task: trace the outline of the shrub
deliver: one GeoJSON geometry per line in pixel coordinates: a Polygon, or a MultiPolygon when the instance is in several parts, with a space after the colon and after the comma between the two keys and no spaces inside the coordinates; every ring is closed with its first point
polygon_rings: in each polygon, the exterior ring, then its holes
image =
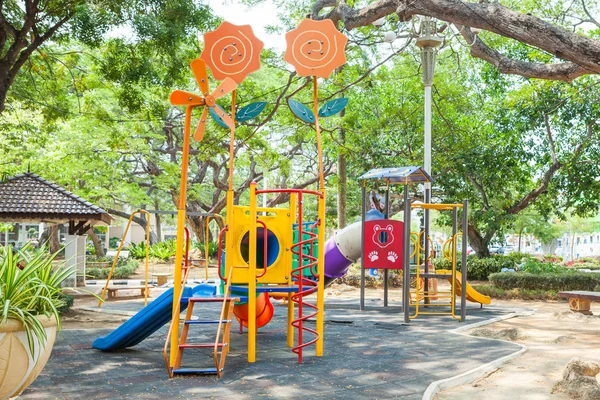
{"type": "Polygon", "coordinates": [[[129,248],[129,256],[134,259],[144,259],[146,256],[146,247],[145,242],[141,242],[137,244],[132,243],[130,247],[129,248]]]}
{"type": "MultiPolygon", "coordinates": [[[[218,242],[209,242],[208,251],[208,256],[211,257],[216,257],[218,252],[218,242]]],[[[203,242],[193,242],[193,247],[199,250],[206,256],[205,247],[205,243],[203,242]]]]}
{"type": "Polygon", "coordinates": [[[118,248],[118,244],[121,239],[118,237],[110,237],[109,240],[109,248],[114,249],[114,248],[118,248]]]}
{"type": "MultiPolygon", "coordinates": [[[[449,260],[445,258],[441,257],[432,260],[432,261],[433,266],[437,269],[443,269],[447,270],[452,268],[452,262],[449,260]]],[[[460,261],[461,260],[457,260],[457,265],[460,261]]]]}
{"type": "Polygon", "coordinates": [[[495,256],[487,258],[469,258],[467,263],[468,271],[468,279],[477,280],[487,280],[490,274],[499,272],[504,268],[512,269],[515,268],[515,261],[509,257],[498,255],[495,256]]]}
{"type": "Polygon", "coordinates": [[[519,267],[519,271],[535,274],[546,273],[556,273],[558,274],[568,272],[572,272],[572,270],[564,267],[558,264],[551,262],[542,262],[534,260],[531,260],[519,267]]]}
{"type": "Polygon", "coordinates": [[[530,290],[517,288],[508,290],[502,289],[492,285],[473,285],[474,289],[483,294],[498,299],[510,299],[533,300],[558,300],[558,291],[550,290],[530,290]]]}
{"type": "Polygon", "coordinates": [[[490,275],[489,279],[493,285],[499,288],[508,290],[517,288],[531,290],[553,290],[557,291],[574,290],[583,290],[590,291],[600,284],[600,278],[588,273],[580,273],[576,272],[563,274],[547,273],[541,273],[535,274],[531,273],[520,272],[516,273],[497,273],[490,275]]]}
{"type": "MultiPolygon", "coordinates": [[[[487,280],[490,274],[493,273],[499,272],[504,268],[515,269],[515,263],[513,259],[509,257],[500,255],[495,255],[491,257],[483,258],[479,258],[475,255],[471,255],[467,257],[468,279],[475,280],[487,280]]],[[[451,269],[452,265],[451,261],[444,258],[435,258],[432,262],[436,269],[451,269]]],[[[462,263],[461,259],[457,257],[457,269],[460,270],[462,263]]]]}
{"type": "Polygon", "coordinates": [[[582,257],[575,262],[578,263],[591,263],[596,265],[600,265],[600,263],[596,258],[590,257],[582,257]]]}
{"type": "Polygon", "coordinates": [[[553,255],[544,255],[543,260],[545,262],[555,263],[559,263],[563,261],[563,257],[558,255],[553,255]]]}
{"type": "Polygon", "coordinates": [[[519,252],[510,252],[512,253],[508,254],[508,257],[514,260],[516,264],[517,263],[521,263],[523,259],[529,260],[533,259],[533,256],[527,253],[519,252]]]}
{"type": "Polygon", "coordinates": [[[74,296],[65,293],[61,293],[58,298],[62,301],[63,305],[59,307],[57,307],[57,311],[61,314],[63,314],[69,311],[73,305],[74,303],[74,296]]]}
{"type": "Polygon", "coordinates": [[[173,238],[172,239],[157,243],[149,247],[149,253],[151,257],[165,261],[169,260],[170,258],[175,256],[176,250],[176,242],[173,238]]]}
{"type": "MultiPolygon", "coordinates": [[[[120,264],[118,263],[114,271],[112,278],[115,279],[126,279],[133,275],[139,266],[137,262],[132,260],[120,264]]],[[[87,276],[92,279],[107,279],[111,268],[91,268],[86,271],[87,276]]]]}
{"type": "Polygon", "coordinates": [[[588,262],[584,262],[582,263],[577,263],[572,265],[572,268],[577,269],[583,269],[596,270],[600,270],[600,265],[597,263],[588,262]]]}

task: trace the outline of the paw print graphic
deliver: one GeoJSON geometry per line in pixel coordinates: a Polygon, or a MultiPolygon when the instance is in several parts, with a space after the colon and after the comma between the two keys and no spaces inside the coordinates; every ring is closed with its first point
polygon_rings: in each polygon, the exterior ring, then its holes
{"type": "Polygon", "coordinates": [[[378,254],[376,251],[371,251],[368,255],[369,260],[372,262],[373,262],[379,259],[378,254]]]}
{"type": "Polygon", "coordinates": [[[396,262],[398,258],[398,256],[396,252],[390,251],[388,254],[387,259],[392,262],[396,262]]]}

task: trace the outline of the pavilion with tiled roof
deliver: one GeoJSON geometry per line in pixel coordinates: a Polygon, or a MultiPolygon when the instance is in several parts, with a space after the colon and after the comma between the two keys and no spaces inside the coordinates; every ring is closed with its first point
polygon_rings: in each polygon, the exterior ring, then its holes
{"type": "Polygon", "coordinates": [[[67,282],[67,286],[85,285],[86,232],[94,225],[109,225],[112,219],[106,211],[77,196],[56,184],[48,181],[35,174],[27,172],[0,181],[0,221],[24,223],[22,222],[40,222],[54,224],[68,224],[68,234],[65,246],[65,265],[75,267],[76,273],[67,282]]]}
{"type": "Polygon", "coordinates": [[[79,197],[56,184],[50,182],[33,173],[28,172],[8,178],[0,183],[0,221],[25,222],[69,223],[69,234],[84,234],[92,224],[110,224],[112,217],[104,210],[79,197]]]}

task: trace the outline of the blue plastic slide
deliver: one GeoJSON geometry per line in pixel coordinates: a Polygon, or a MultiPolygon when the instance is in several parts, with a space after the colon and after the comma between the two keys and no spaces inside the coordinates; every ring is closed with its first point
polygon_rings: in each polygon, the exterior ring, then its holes
{"type": "MultiPolygon", "coordinates": [[[[99,350],[106,351],[118,350],[133,346],[141,342],[164,325],[170,322],[171,318],[173,297],[173,288],[171,288],[150,303],[140,311],[116,329],[107,336],[98,338],[93,342],[92,347],[99,350]]],[[[197,297],[206,296],[214,296],[216,293],[216,286],[212,285],[201,284],[193,288],[185,286],[182,298],[181,311],[184,311],[188,306],[187,298],[193,295],[197,297]]]]}

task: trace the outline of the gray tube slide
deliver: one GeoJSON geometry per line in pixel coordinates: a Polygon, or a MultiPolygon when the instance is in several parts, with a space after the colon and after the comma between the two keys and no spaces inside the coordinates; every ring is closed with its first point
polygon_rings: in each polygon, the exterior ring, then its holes
{"type": "MultiPolygon", "coordinates": [[[[334,236],[326,242],[324,250],[325,258],[325,283],[327,284],[334,279],[344,276],[347,272],[351,264],[357,261],[361,256],[361,237],[362,223],[359,221],[335,232],[334,236]]],[[[375,209],[371,209],[366,215],[366,220],[384,219],[384,215],[375,209]]]]}

